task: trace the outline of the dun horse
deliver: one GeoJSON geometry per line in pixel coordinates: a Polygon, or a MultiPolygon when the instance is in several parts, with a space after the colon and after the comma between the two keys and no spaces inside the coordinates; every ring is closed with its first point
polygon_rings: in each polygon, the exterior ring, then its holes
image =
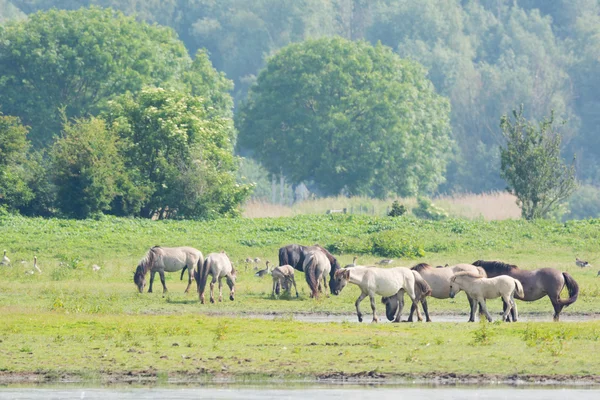
{"type": "Polygon", "coordinates": [[[149,271],[151,274],[148,293],[152,292],[154,278],[156,272],[158,272],[163,286],[163,293],[167,292],[167,288],[165,282],[164,272],[173,272],[188,268],[188,284],[185,290],[186,294],[188,292],[192,282],[192,278],[195,266],[199,263],[203,263],[204,259],[202,253],[197,249],[190,247],[174,247],[174,248],[155,246],[150,249],[139,263],[134,274],[134,282],[141,294],[146,284],[146,276],[149,271]]]}
{"type": "MultiPolygon", "coordinates": [[[[375,305],[375,296],[379,295],[383,297],[403,296],[405,291],[414,303],[416,299],[415,290],[416,277],[410,269],[401,267],[392,268],[386,269],[374,267],[356,266],[337,271],[334,278],[337,288],[334,294],[338,295],[348,282],[357,285],[361,290],[361,294],[356,301],[355,305],[359,322],[363,320],[360,308],[360,303],[365,297],[369,296],[373,315],[373,322],[378,322],[375,305]]],[[[399,322],[403,304],[400,300],[395,322],[399,322]]],[[[427,292],[431,289],[427,286],[423,292],[427,292]]],[[[421,280],[424,285],[427,285],[425,281],[421,280]]]]}
{"type": "Polygon", "coordinates": [[[485,300],[501,297],[506,305],[502,319],[504,321],[511,310],[514,310],[514,321],[516,322],[518,314],[516,304],[514,300],[514,293],[521,299],[524,295],[523,287],[517,279],[504,275],[491,278],[486,278],[467,272],[459,272],[452,277],[450,286],[449,297],[453,298],[458,291],[463,290],[473,299],[479,304],[480,310],[487,318],[490,323],[493,319],[487,309],[485,300]]]}
{"type": "Polygon", "coordinates": [[[559,321],[560,313],[564,307],[574,303],[577,299],[579,291],[578,285],[571,275],[553,268],[544,268],[533,270],[523,270],[514,265],[496,261],[488,261],[478,260],[472,264],[481,267],[485,270],[488,277],[493,277],[501,275],[508,275],[520,281],[524,288],[525,296],[519,299],[525,301],[535,301],[540,299],[547,295],[550,299],[555,311],[554,316],[554,321],[559,321]],[[560,294],[565,286],[568,290],[569,298],[565,299],[561,299],[560,294]]]}
{"type": "Polygon", "coordinates": [[[293,284],[296,293],[296,297],[298,297],[298,293],[294,275],[294,268],[289,265],[282,265],[274,268],[271,272],[272,277],[273,281],[273,287],[272,296],[274,297],[280,294],[280,289],[281,287],[289,293],[291,290],[291,285],[293,284]]]}
{"type": "Polygon", "coordinates": [[[302,272],[305,272],[305,277],[312,293],[316,293],[318,288],[311,286],[313,282],[317,282],[316,276],[312,275],[313,271],[306,273],[304,266],[305,257],[311,252],[317,250],[321,250],[328,259],[331,266],[329,274],[329,285],[332,295],[336,289],[337,290],[336,284],[334,279],[334,275],[341,267],[337,259],[324,248],[318,245],[310,246],[304,246],[296,244],[290,244],[279,249],[279,265],[290,265],[295,269],[302,272]]]}
{"type": "Polygon", "coordinates": [[[218,280],[219,290],[219,296],[218,301],[222,302],[222,279],[225,278],[230,290],[230,300],[233,301],[235,294],[235,288],[236,272],[228,256],[223,252],[219,253],[210,253],[202,264],[198,262],[195,276],[199,297],[201,304],[205,304],[204,291],[209,273],[212,277],[212,280],[210,284],[210,302],[214,304],[214,285],[218,280]]]}

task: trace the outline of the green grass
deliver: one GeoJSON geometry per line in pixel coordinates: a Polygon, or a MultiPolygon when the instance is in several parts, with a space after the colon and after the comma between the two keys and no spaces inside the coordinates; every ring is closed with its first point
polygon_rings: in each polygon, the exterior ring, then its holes
{"type": "MultiPolygon", "coordinates": [[[[398,258],[394,265],[411,266],[419,262],[441,265],[485,259],[503,260],[527,268],[552,267],[571,273],[580,285],[579,301],[562,311],[567,314],[590,314],[600,310],[600,278],[596,278],[597,268],[580,269],[574,265],[575,256],[600,264],[594,257],[600,250],[600,220],[573,221],[568,223],[511,221],[488,222],[453,219],[441,222],[420,221],[410,217],[394,218],[340,215],[265,219],[239,219],[204,222],[186,221],[153,221],[107,217],[86,221],[0,217],[0,250],[7,249],[13,266],[1,267],[0,294],[0,369],[8,372],[87,373],[153,369],[155,373],[168,374],[183,370],[205,374],[211,370],[235,375],[260,374],[287,376],[369,371],[430,373],[434,372],[520,374],[585,374],[600,370],[589,354],[596,348],[600,327],[597,322],[559,324],[545,323],[490,325],[444,323],[387,325],[336,323],[314,324],[295,321],[288,317],[293,313],[329,313],[353,315],[358,289],[351,285],[339,296],[310,300],[302,272],[296,275],[301,298],[271,299],[271,278],[254,278],[251,264],[246,271],[243,259],[255,256],[277,262],[277,248],[288,243],[323,244],[347,265],[357,253],[361,264],[369,264],[383,257],[398,258]],[[155,294],[138,294],[131,279],[139,258],[153,245],[174,246],[193,245],[205,254],[225,249],[239,270],[235,302],[228,301],[228,288],[224,285],[224,303],[200,305],[195,291],[183,294],[187,281],[179,282],[179,273],[167,274],[168,293],[163,297],[159,278],[155,282],[155,294]],[[255,313],[276,313],[282,317],[276,322],[237,317],[255,313]],[[35,254],[43,274],[28,275],[35,254]],[[91,271],[93,263],[102,267],[98,272],[91,271]]],[[[468,304],[463,294],[454,300],[429,300],[432,316],[448,313],[468,315],[468,304]]],[[[551,321],[552,309],[548,298],[532,303],[519,302],[519,312],[543,314],[551,321]]],[[[495,317],[502,308],[498,300],[488,304],[495,317]]],[[[364,314],[371,313],[367,300],[361,305],[364,314]]],[[[379,317],[383,317],[383,307],[378,303],[379,317]]]]}

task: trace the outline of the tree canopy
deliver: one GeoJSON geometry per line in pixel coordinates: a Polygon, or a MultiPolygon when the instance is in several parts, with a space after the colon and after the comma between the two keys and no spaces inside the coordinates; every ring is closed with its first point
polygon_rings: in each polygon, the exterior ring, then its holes
{"type": "Polygon", "coordinates": [[[253,151],[253,155],[273,173],[281,172],[294,182],[313,181],[323,194],[336,194],[346,191],[351,194],[363,194],[385,197],[391,194],[408,195],[433,191],[443,179],[446,160],[444,153],[450,150],[449,127],[449,103],[434,92],[433,85],[425,78],[425,71],[416,63],[401,59],[388,48],[382,45],[372,46],[365,42],[353,42],[339,38],[313,40],[288,46],[270,59],[249,94],[248,99],[239,109],[237,124],[240,133],[239,146],[253,151]]]}

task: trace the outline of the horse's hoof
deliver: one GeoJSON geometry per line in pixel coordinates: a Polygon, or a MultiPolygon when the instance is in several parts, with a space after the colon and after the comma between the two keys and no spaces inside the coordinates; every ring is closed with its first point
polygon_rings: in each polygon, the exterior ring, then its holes
{"type": "Polygon", "coordinates": [[[359,322],[363,322],[363,320],[362,316],[358,316],[358,320],[359,322]]]}
{"type": "Polygon", "coordinates": [[[214,304],[215,302],[214,298],[212,298],[211,297],[210,302],[214,304]]]}
{"type": "Polygon", "coordinates": [[[231,301],[234,301],[234,298],[235,297],[231,296],[229,297],[231,301]]]}
{"type": "Polygon", "coordinates": [[[372,323],[378,323],[378,319],[374,319],[373,318],[372,323]]]}
{"type": "Polygon", "coordinates": [[[432,322],[432,320],[431,319],[427,319],[426,322],[432,322]]]}

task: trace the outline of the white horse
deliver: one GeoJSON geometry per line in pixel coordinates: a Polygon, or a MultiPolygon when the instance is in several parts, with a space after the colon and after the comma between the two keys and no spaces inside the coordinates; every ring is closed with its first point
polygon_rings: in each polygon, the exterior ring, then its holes
{"type": "Polygon", "coordinates": [[[296,297],[298,297],[298,293],[294,275],[294,268],[289,265],[282,265],[274,268],[271,273],[273,280],[273,285],[272,296],[279,295],[279,288],[282,287],[287,291],[291,291],[291,284],[293,284],[296,293],[296,297]]]}
{"type": "Polygon", "coordinates": [[[319,292],[323,292],[321,285],[321,279],[326,292],[328,288],[327,281],[327,276],[329,276],[331,269],[331,264],[325,253],[319,249],[315,249],[306,253],[303,265],[303,269],[308,284],[311,289],[311,297],[316,298],[318,297],[319,292]]]}
{"type": "Polygon", "coordinates": [[[519,298],[524,298],[524,292],[522,284],[516,279],[506,275],[503,275],[492,278],[486,278],[467,272],[460,272],[452,276],[449,295],[452,299],[459,290],[463,290],[473,299],[479,304],[480,311],[484,313],[487,319],[491,322],[492,318],[487,309],[485,300],[501,297],[507,306],[502,317],[503,322],[514,307],[514,321],[516,322],[518,316],[516,304],[514,300],[515,292],[519,298]]]}
{"type": "Polygon", "coordinates": [[[146,276],[149,271],[151,272],[150,284],[148,292],[152,292],[153,283],[156,271],[158,272],[163,286],[163,293],[167,292],[164,273],[177,271],[188,268],[188,284],[185,290],[187,294],[191,285],[195,266],[199,263],[203,263],[204,259],[202,253],[197,249],[190,247],[174,247],[174,248],[155,246],[150,249],[139,263],[134,274],[134,282],[141,294],[146,284],[146,276]]]}
{"type": "Polygon", "coordinates": [[[219,290],[219,296],[218,301],[222,302],[222,279],[226,277],[226,282],[230,289],[230,300],[233,301],[235,294],[235,288],[236,272],[228,256],[223,252],[219,253],[210,253],[206,258],[202,264],[198,261],[195,277],[201,305],[205,303],[204,292],[209,273],[212,277],[212,280],[210,284],[210,302],[214,304],[214,285],[218,280],[219,290]]]}
{"type": "MultiPolygon", "coordinates": [[[[375,305],[375,296],[379,295],[385,298],[396,296],[402,296],[405,291],[413,302],[416,300],[415,287],[416,277],[410,269],[401,267],[387,269],[374,267],[358,266],[346,268],[336,271],[334,278],[338,289],[333,293],[338,295],[348,282],[355,284],[361,289],[361,294],[355,302],[359,323],[363,320],[359,307],[360,303],[365,297],[369,296],[373,315],[373,322],[378,322],[375,305]]],[[[400,301],[395,322],[399,322],[403,301],[400,301]]]]}

